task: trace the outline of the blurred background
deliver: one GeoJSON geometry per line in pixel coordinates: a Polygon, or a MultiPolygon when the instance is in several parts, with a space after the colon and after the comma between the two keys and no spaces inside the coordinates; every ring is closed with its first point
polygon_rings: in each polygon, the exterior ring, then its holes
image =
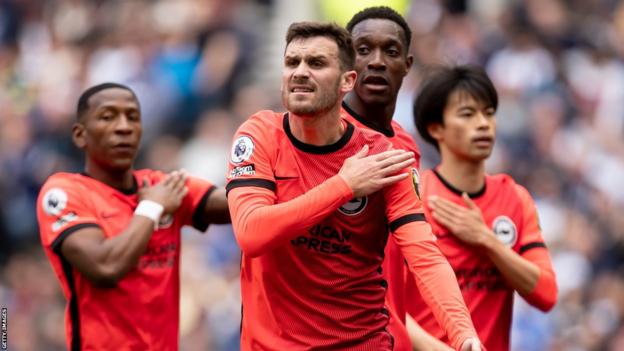
{"type": "MultiPolygon", "coordinates": [[[[40,246],[34,206],[40,186],[52,172],[82,170],[82,156],[72,145],[69,132],[74,121],[76,100],[84,88],[107,80],[128,84],[136,91],[142,105],[144,134],[139,166],[169,171],[183,166],[192,174],[223,184],[231,134],[251,114],[260,109],[282,110],[279,98],[279,79],[286,27],[295,20],[329,19],[343,24],[360,9],[371,4],[385,3],[404,13],[414,33],[411,49],[416,63],[404,82],[395,117],[405,128],[415,134],[410,107],[425,66],[436,63],[475,63],[485,66],[500,93],[497,146],[487,168],[490,173],[507,172],[529,189],[537,204],[542,228],[552,255],[559,284],[559,302],[550,314],[542,314],[516,299],[513,334],[513,350],[624,350],[624,17],[624,0],[417,0],[411,1],[149,0],[0,0],[0,239],[0,305],[8,308],[9,350],[64,350],[64,297],[40,246]]],[[[181,350],[238,350],[240,311],[238,279],[240,254],[229,226],[213,226],[202,236],[190,229],[183,233],[181,320],[181,350]]],[[[417,139],[423,151],[423,168],[431,168],[438,161],[434,150],[417,139]]]]}

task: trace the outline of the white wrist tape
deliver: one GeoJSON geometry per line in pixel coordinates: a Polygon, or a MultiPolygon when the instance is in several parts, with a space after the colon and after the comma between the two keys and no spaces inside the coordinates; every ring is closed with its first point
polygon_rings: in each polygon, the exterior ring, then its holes
{"type": "Polygon", "coordinates": [[[139,202],[139,203],[134,212],[134,214],[146,217],[154,221],[154,226],[156,230],[164,209],[163,205],[153,201],[147,200],[143,200],[139,202]]]}

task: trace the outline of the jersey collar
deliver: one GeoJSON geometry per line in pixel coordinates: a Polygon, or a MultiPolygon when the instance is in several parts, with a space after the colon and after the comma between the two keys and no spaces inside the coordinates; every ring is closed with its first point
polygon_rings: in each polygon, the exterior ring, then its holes
{"type": "Polygon", "coordinates": [[[127,189],[122,189],[114,187],[112,187],[92,177],[92,176],[85,172],[81,172],[80,174],[84,176],[99,182],[106,185],[107,186],[120,192],[125,195],[135,195],[138,191],[138,183],[133,173],[133,183],[131,188],[127,189]]]}
{"type": "Polygon", "coordinates": [[[346,124],[346,131],[339,140],[332,144],[320,146],[313,145],[304,143],[295,138],[291,131],[289,122],[288,113],[285,113],[283,119],[283,128],[286,134],[293,145],[297,148],[305,152],[315,154],[325,154],[334,152],[339,150],[347,144],[351,138],[354,132],[354,127],[352,124],[345,120],[346,124]]]}
{"type": "Polygon", "coordinates": [[[372,124],[366,119],[353,110],[344,100],[342,104],[343,109],[359,122],[371,129],[380,133],[381,133],[387,137],[394,137],[395,133],[391,125],[389,129],[381,128],[372,124]]]}
{"type": "MultiPolygon", "coordinates": [[[[436,169],[433,169],[432,171],[444,186],[449,190],[457,195],[461,196],[463,192],[452,185],[445,179],[440,175],[436,169]]],[[[467,193],[467,195],[471,198],[477,198],[481,196],[485,193],[486,189],[487,182],[484,182],[484,184],[482,188],[476,192],[471,193],[467,193]]]]}

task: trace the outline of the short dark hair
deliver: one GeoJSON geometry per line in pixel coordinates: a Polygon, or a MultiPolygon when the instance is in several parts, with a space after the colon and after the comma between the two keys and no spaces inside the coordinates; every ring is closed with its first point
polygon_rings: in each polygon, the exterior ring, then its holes
{"type": "Polygon", "coordinates": [[[132,94],[136,99],[136,95],[132,89],[125,85],[117,83],[110,82],[106,82],[91,87],[85,90],[81,95],[78,100],[77,109],[77,119],[80,120],[83,118],[86,112],[89,108],[89,101],[90,97],[103,90],[114,88],[124,89],[132,93],[132,94]]]}
{"type": "Polygon", "coordinates": [[[384,6],[376,6],[364,9],[354,15],[348,23],[346,27],[349,32],[352,33],[354,27],[361,22],[368,19],[384,19],[392,21],[399,25],[403,29],[405,42],[404,43],[406,49],[405,52],[408,52],[411,42],[412,32],[403,16],[390,7],[384,6]]]}
{"type": "Polygon", "coordinates": [[[432,67],[429,73],[426,77],[414,102],[413,111],[414,121],[418,131],[424,140],[432,144],[438,149],[437,141],[428,133],[427,126],[437,123],[443,124],[443,113],[449,97],[454,91],[463,91],[470,95],[476,100],[490,107],[497,109],[498,105],[498,94],[492,82],[485,71],[481,67],[473,65],[461,65],[457,66],[442,66],[432,67]]]}
{"type": "Polygon", "coordinates": [[[303,38],[303,39],[322,36],[327,37],[334,40],[338,46],[340,63],[341,67],[344,71],[352,70],[355,63],[355,53],[350,34],[343,28],[334,23],[312,22],[296,22],[289,26],[286,37],[286,45],[290,44],[294,39],[303,38]]]}

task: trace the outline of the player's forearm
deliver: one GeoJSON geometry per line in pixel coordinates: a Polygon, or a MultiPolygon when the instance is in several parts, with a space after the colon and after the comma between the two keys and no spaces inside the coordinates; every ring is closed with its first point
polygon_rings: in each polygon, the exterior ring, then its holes
{"type": "Polygon", "coordinates": [[[533,290],[526,294],[520,294],[528,303],[545,312],[553,308],[556,303],[558,291],[557,287],[555,274],[552,268],[552,263],[548,251],[544,248],[535,248],[522,254],[522,258],[536,265],[539,269],[539,277],[533,290]]]}
{"type": "Polygon", "coordinates": [[[306,193],[289,201],[277,204],[271,204],[254,194],[249,194],[246,188],[236,188],[230,191],[229,200],[235,235],[241,249],[245,254],[251,257],[256,257],[286,242],[326,217],[352,198],[353,194],[351,190],[340,176],[334,176],[306,193]]]}
{"type": "Polygon", "coordinates": [[[508,284],[515,290],[522,295],[528,294],[536,287],[540,274],[540,268],[530,261],[525,259],[505,245],[492,234],[488,236],[482,247],[487,255],[501,273],[508,284]]]}
{"type": "Polygon", "coordinates": [[[432,240],[410,241],[412,234],[408,231],[431,231],[426,222],[414,222],[401,227],[393,234],[406,259],[410,270],[415,279],[418,288],[426,303],[431,309],[440,326],[446,331],[454,348],[458,350],[467,338],[477,336],[471,318],[460,291],[454,272],[446,259],[432,240]]]}
{"type": "Polygon", "coordinates": [[[452,348],[428,333],[408,314],[406,314],[406,328],[414,351],[452,351],[452,348]]]}
{"type": "Polygon", "coordinates": [[[155,222],[146,217],[134,215],[127,228],[118,235],[114,237],[103,240],[99,251],[94,255],[98,279],[106,285],[114,285],[132,269],[136,267],[141,256],[144,252],[153,233],[155,222]]]}

